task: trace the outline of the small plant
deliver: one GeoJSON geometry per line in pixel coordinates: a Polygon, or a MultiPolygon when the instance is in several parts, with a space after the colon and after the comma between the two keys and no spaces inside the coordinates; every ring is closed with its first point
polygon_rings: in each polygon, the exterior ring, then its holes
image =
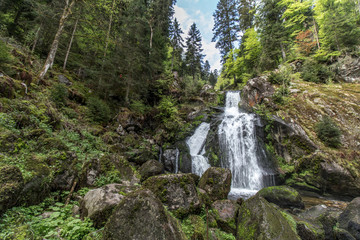
{"type": "Polygon", "coordinates": [[[95,186],[100,187],[101,187],[108,184],[115,183],[120,183],[122,182],[120,172],[116,170],[112,171],[105,173],[107,174],[101,175],[97,178],[95,182],[95,186]]]}
{"type": "Polygon", "coordinates": [[[133,100],[131,104],[130,105],[130,109],[136,113],[142,115],[146,114],[146,113],[149,109],[149,107],[145,105],[142,101],[138,100],[133,100]]]}
{"type": "Polygon", "coordinates": [[[289,94],[289,89],[286,87],[282,87],[284,86],[280,87],[272,97],[275,103],[282,105],[286,102],[285,101],[284,97],[288,96],[289,94]]]}
{"type": "Polygon", "coordinates": [[[108,105],[103,101],[98,98],[94,97],[90,97],[87,104],[88,108],[88,116],[95,122],[101,123],[105,123],[109,121],[110,119],[110,109],[108,105]]]}
{"type": "Polygon", "coordinates": [[[51,98],[53,102],[58,106],[56,107],[62,107],[66,105],[66,101],[68,96],[68,91],[66,87],[62,84],[58,83],[54,85],[51,90],[51,98]]]}
{"type": "Polygon", "coordinates": [[[328,80],[333,78],[333,74],[327,66],[316,61],[311,59],[307,59],[304,63],[302,67],[301,76],[304,81],[312,82],[317,83],[326,83],[328,80]]]}
{"type": "Polygon", "coordinates": [[[284,85],[288,85],[289,83],[288,77],[287,79],[282,73],[278,72],[271,72],[271,73],[268,78],[269,82],[273,84],[284,85]]]}
{"type": "Polygon", "coordinates": [[[327,146],[335,148],[339,147],[341,145],[341,141],[340,136],[341,138],[341,132],[339,128],[336,124],[330,117],[326,116],[324,116],[320,122],[316,125],[316,132],[319,139],[324,142],[327,146]]]}

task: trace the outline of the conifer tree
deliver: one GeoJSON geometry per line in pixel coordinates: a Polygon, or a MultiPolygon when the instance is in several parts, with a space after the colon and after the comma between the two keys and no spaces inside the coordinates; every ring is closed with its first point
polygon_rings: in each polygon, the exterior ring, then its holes
{"type": "Polygon", "coordinates": [[[184,45],[183,41],[184,41],[181,35],[183,32],[176,18],[175,18],[172,25],[171,24],[170,38],[170,42],[173,49],[172,56],[172,70],[174,67],[174,63],[175,57],[180,63],[181,57],[181,55],[183,51],[184,45]]]}
{"type": "Polygon", "coordinates": [[[194,81],[195,79],[196,74],[201,73],[201,66],[202,60],[204,56],[202,53],[203,49],[202,48],[202,40],[200,32],[197,28],[196,24],[194,22],[191,26],[186,39],[186,47],[187,49],[185,55],[185,59],[189,72],[192,76],[194,81]]]}

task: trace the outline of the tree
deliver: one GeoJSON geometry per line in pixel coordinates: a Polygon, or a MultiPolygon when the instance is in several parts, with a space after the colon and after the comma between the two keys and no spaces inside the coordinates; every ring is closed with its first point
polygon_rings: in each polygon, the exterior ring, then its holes
{"type": "Polygon", "coordinates": [[[215,11],[213,15],[215,24],[213,28],[213,32],[214,34],[212,40],[214,42],[216,42],[216,48],[220,49],[220,51],[222,58],[222,62],[225,62],[228,54],[234,48],[234,44],[237,40],[238,34],[240,30],[238,22],[238,13],[235,0],[220,0],[215,11]]]}
{"type": "Polygon", "coordinates": [[[192,76],[194,81],[197,73],[201,73],[201,66],[202,60],[204,56],[201,52],[203,51],[202,46],[202,40],[200,32],[197,28],[196,24],[194,22],[191,26],[186,39],[186,46],[187,50],[185,54],[185,60],[190,73],[192,76]]]}
{"type": "Polygon", "coordinates": [[[239,0],[238,10],[239,16],[239,23],[240,31],[244,33],[247,29],[253,27],[254,22],[255,6],[255,1],[253,0],[239,0]]]}
{"type": "Polygon", "coordinates": [[[211,68],[210,64],[208,60],[206,60],[203,67],[202,76],[203,80],[208,81],[209,81],[210,74],[211,72],[211,68]]]}
{"type": "Polygon", "coordinates": [[[215,68],[215,70],[211,72],[209,77],[209,81],[212,86],[215,86],[217,82],[218,76],[218,72],[215,68]]]}
{"type": "Polygon", "coordinates": [[[171,24],[170,38],[170,42],[173,49],[172,56],[172,62],[171,69],[173,69],[174,65],[174,61],[176,57],[179,60],[181,60],[181,55],[183,51],[184,45],[183,41],[184,41],[181,35],[183,32],[176,18],[175,18],[172,25],[171,24]]]}
{"type": "Polygon", "coordinates": [[[65,2],[66,4],[63,11],[62,15],[60,19],[59,26],[50,49],[48,56],[42,69],[39,75],[39,79],[43,79],[49,68],[53,65],[56,54],[58,47],[61,35],[63,31],[65,24],[66,20],[71,13],[71,10],[74,5],[76,1],[76,0],[66,0],[65,2]]]}

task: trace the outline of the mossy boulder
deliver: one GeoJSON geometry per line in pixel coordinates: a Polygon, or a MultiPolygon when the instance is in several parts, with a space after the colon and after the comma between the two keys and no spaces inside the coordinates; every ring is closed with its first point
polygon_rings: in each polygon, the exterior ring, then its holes
{"type": "Polygon", "coordinates": [[[158,198],[149,190],[145,189],[141,189],[127,195],[115,209],[105,226],[103,234],[103,240],[127,239],[148,240],[148,239],[157,240],[161,240],[165,239],[170,240],[181,240],[186,239],[177,220],[168,213],[158,198]]]}
{"type": "Polygon", "coordinates": [[[360,238],[360,197],[358,197],[351,201],[344,211],[339,217],[339,224],[340,228],[342,228],[348,231],[355,239],[359,240],[360,238]]]}
{"type": "Polygon", "coordinates": [[[257,194],[257,195],[262,197],[268,201],[268,202],[273,203],[283,208],[297,208],[302,209],[306,208],[300,194],[294,189],[290,187],[286,186],[271,186],[273,187],[269,187],[261,189],[257,194]]]}
{"type": "Polygon", "coordinates": [[[237,238],[244,240],[256,239],[269,240],[276,239],[280,240],[299,239],[299,238],[292,228],[287,220],[276,207],[268,202],[263,198],[259,196],[254,196],[244,202],[241,206],[239,210],[237,225],[237,238]]]}
{"type": "Polygon", "coordinates": [[[200,210],[201,202],[199,198],[194,180],[191,174],[166,174],[168,175],[153,176],[146,180],[143,184],[144,187],[150,189],[164,204],[172,212],[178,217],[181,218],[186,216],[191,213],[196,213],[200,210]]]}
{"type": "Polygon", "coordinates": [[[213,215],[220,229],[226,232],[236,235],[236,219],[238,211],[240,206],[235,202],[237,201],[227,200],[217,200],[219,201],[215,201],[212,205],[212,209],[213,215]]]}
{"type": "Polygon", "coordinates": [[[113,210],[121,201],[125,196],[127,194],[135,190],[138,187],[121,184],[110,184],[97,189],[95,189],[90,191],[86,194],[81,202],[81,206],[80,210],[82,218],[87,217],[91,219],[96,227],[103,227],[110,216],[113,210]]]}
{"type": "Polygon", "coordinates": [[[150,177],[162,174],[164,172],[164,168],[163,164],[158,161],[154,160],[150,160],[145,163],[139,168],[139,172],[141,176],[141,181],[144,181],[150,177]]]}
{"type": "Polygon", "coordinates": [[[8,209],[16,205],[19,194],[21,191],[23,187],[24,181],[20,169],[14,166],[6,165],[1,167],[0,168],[0,215],[1,215],[8,209]]]}
{"type": "Polygon", "coordinates": [[[230,191],[231,185],[231,180],[232,178],[231,171],[228,169],[212,167],[205,171],[205,172],[200,179],[198,186],[200,188],[206,191],[210,198],[212,202],[213,201],[224,199],[226,199],[230,191]]]}
{"type": "Polygon", "coordinates": [[[308,222],[304,221],[299,221],[297,222],[296,223],[296,229],[298,234],[302,240],[321,240],[325,239],[325,236],[324,231],[321,226],[312,224],[308,222]]]}

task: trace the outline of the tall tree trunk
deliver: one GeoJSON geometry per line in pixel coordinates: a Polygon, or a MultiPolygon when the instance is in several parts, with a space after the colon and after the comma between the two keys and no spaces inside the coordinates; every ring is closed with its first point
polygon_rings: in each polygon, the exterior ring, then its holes
{"type": "Polygon", "coordinates": [[[39,75],[39,80],[43,79],[47,72],[49,68],[51,68],[54,62],[54,61],[58,47],[60,38],[64,28],[66,20],[70,14],[71,10],[74,5],[76,0],[72,0],[70,4],[69,1],[70,0],[66,0],[66,5],[65,5],[63,13],[60,19],[59,26],[51,47],[47,58],[43,67],[39,75]]]}
{"type": "Polygon", "coordinates": [[[36,32],[34,41],[32,46],[31,53],[32,55],[34,52],[39,38],[39,33],[42,26],[42,23],[37,30],[36,32]]]}
{"type": "Polygon", "coordinates": [[[152,19],[148,21],[151,33],[150,31],[150,42],[149,44],[150,48],[150,53],[151,55],[151,51],[153,44],[153,27],[152,25],[153,19],[152,19]]]}
{"type": "MultiPolygon", "coordinates": [[[[115,0],[113,0],[112,5],[110,17],[110,19],[107,32],[105,44],[105,48],[104,52],[103,59],[101,67],[101,72],[103,72],[105,62],[106,54],[107,56],[107,51],[109,43],[110,35],[113,19],[113,13],[115,4],[115,0]]],[[[100,75],[98,85],[101,86],[102,84],[102,73],[101,76],[100,75]]]]}
{"type": "Polygon", "coordinates": [[[64,70],[66,69],[67,61],[69,56],[73,41],[76,31],[79,19],[79,16],[76,20],[72,34],[68,48],[66,54],[64,62],[63,69],[64,70]]]}
{"type": "Polygon", "coordinates": [[[314,18],[313,17],[314,32],[317,44],[319,51],[321,49],[320,46],[318,33],[317,28],[317,26],[314,18]]]}
{"type": "Polygon", "coordinates": [[[284,48],[283,43],[280,43],[280,44],[282,55],[283,60],[286,61],[286,53],[284,48]]]}

